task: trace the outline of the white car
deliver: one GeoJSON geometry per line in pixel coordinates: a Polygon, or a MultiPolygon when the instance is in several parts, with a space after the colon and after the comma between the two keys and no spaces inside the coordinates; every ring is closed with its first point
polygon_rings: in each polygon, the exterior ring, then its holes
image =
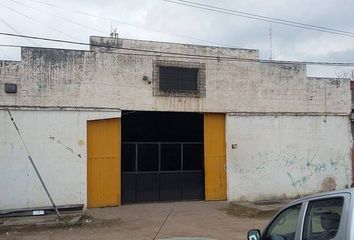
{"type": "Polygon", "coordinates": [[[354,188],[318,194],[302,198],[294,201],[288,204],[276,214],[272,221],[268,224],[262,233],[257,229],[250,230],[248,233],[248,240],[335,240],[354,240],[354,188]]]}

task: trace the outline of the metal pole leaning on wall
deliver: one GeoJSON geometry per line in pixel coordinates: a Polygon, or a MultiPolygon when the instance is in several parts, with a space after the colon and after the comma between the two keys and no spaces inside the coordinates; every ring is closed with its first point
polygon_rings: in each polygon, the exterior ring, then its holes
{"type": "Polygon", "coordinates": [[[22,143],[24,146],[31,164],[35,171],[51,203],[58,217],[60,217],[60,215],[59,211],[48,190],[33,160],[25,143],[20,132],[14,119],[11,113],[9,108],[7,107],[4,99],[2,95],[1,96],[2,100],[4,104],[4,106],[9,115],[10,118],[20,138],[22,143]]]}

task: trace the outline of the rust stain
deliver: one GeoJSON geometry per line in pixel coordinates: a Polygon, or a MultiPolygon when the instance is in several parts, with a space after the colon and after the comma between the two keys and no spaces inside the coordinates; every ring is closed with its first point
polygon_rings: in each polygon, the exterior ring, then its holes
{"type": "Polygon", "coordinates": [[[335,190],[337,185],[336,182],[335,178],[334,178],[330,176],[326,178],[322,181],[321,185],[321,189],[324,191],[331,191],[335,190]]]}

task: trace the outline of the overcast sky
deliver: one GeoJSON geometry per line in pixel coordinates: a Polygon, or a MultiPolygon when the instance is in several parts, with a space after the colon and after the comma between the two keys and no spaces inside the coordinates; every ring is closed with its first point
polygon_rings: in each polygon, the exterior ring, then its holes
{"type": "MultiPolygon", "coordinates": [[[[197,44],[259,49],[262,59],[270,59],[270,23],[178,5],[160,0],[23,0],[0,0],[0,31],[5,32],[87,42],[90,35],[109,36],[112,27],[117,28],[120,37],[127,38],[197,44]],[[75,10],[102,16],[101,18],[79,14],[75,10]],[[111,22],[108,18],[116,20],[111,22]]],[[[192,1],[225,8],[294,21],[354,32],[354,0],[266,0],[192,0],[192,1]]],[[[287,60],[314,61],[347,62],[354,62],[354,37],[349,37],[280,25],[272,24],[272,59],[287,60]]],[[[29,40],[0,36],[0,44],[14,44],[34,46],[64,48],[85,49],[85,47],[29,40]]],[[[314,76],[335,76],[345,70],[333,67],[319,68],[310,67],[307,75],[314,76]]],[[[0,47],[0,59],[20,60],[19,50],[6,47],[0,47]]]]}

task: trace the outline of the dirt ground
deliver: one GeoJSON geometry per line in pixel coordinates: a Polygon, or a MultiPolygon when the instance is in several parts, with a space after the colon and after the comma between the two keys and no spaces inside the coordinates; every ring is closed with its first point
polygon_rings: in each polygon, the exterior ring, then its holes
{"type": "Polygon", "coordinates": [[[200,237],[216,239],[247,239],[246,234],[249,229],[254,228],[262,229],[274,213],[274,211],[258,211],[260,210],[239,206],[234,206],[227,202],[221,201],[217,202],[195,201],[191,202],[157,203],[126,205],[116,208],[107,208],[91,209],[86,213],[89,217],[83,220],[83,224],[76,226],[28,228],[17,230],[12,229],[5,231],[0,231],[0,239],[9,240],[19,239],[34,240],[40,239],[61,240],[63,239],[68,240],[91,239],[109,240],[132,239],[136,240],[151,239],[161,239],[177,237],[200,237]]]}

